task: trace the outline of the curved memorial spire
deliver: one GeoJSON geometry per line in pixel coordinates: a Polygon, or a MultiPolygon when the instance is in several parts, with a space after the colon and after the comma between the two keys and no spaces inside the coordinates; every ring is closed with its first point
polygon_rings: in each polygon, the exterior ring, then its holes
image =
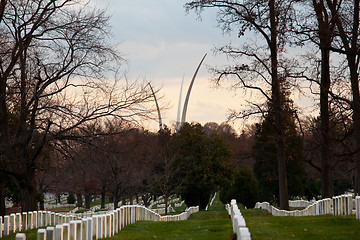
{"type": "Polygon", "coordinates": [[[191,91],[194,81],[199,70],[204,60],[207,55],[207,53],[206,53],[199,64],[195,72],[189,87],[185,100],[183,108],[183,110],[181,122],[181,126],[185,123],[186,119],[186,117],[187,107],[191,91]]]}
{"type": "Polygon", "coordinates": [[[179,97],[178,108],[177,116],[176,127],[176,131],[178,131],[180,127],[181,122],[180,121],[181,109],[181,105],[182,93],[184,80],[185,74],[183,74],[183,76],[181,86],[179,97]]]}
{"type": "Polygon", "coordinates": [[[150,83],[150,81],[148,84],[152,92],[152,96],[153,95],[157,110],[158,114],[159,124],[159,130],[161,131],[163,129],[162,124],[162,120],[159,106],[157,100],[155,93],[150,83]]]}

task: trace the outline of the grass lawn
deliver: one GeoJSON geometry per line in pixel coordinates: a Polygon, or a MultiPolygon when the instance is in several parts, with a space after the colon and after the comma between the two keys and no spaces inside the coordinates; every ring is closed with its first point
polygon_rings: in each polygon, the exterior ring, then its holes
{"type": "MultiPolygon", "coordinates": [[[[302,239],[306,240],[339,239],[360,239],[360,221],[356,221],[355,216],[348,217],[327,215],[323,216],[295,217],[274,217],[265,210],[257,209],[240,209],[245,219],[253,240],[265,240],[269,239],[278,240],[283,240],[292,239],[297,240],[302,239]]],[[[224,209],[224,205],[216,198],[213,206],[207,211],[201,211],[190,216],[189,220],[174,222],[156,222],[142,221],[127,226],[120,232],[110,239],[121,239],[125,240],[132,239],[187,239],[198,240],[202,239],[206,240],[229,239],[233,236],[232,231],[231,219],[227,219],[227,213],[224,209]]],[[[26,231],[27,240],[35,240],[37,230],[26,231]]],[[[4,240],[11,240],[15,239],[15,234],[9,235],[0,239],[4,240]]]]}
{"type": "Polygon", "coordinates": [[[231,219],[227,219],[227,213],[222,203],[218,199],[214,201],[213,206],[207,211],[202,211],[192,214],[189,220],[173,222],[153,222],[141,221],[127,226],[123,229],[111,239],[155,239],[174,239],[178,240],[183,239],[202,240],[200,239],[208,240],[229,239],[233,236],[232,231],[231,219]]]}
{"type": "Polygon", "coordinates": [[[90,209],[82,208],[80,209],[79,209],[75,212],[78,213],[82,213],[90,211],[90,209]]]}
{"type": "MultiPolygon", "coordinates": [[[[38,229],[35,229],[31,230],[23,231],[21,232],[26,234],[26,240],[36,240],[37,238],[37,233],[38,229]]],[[[16,235],[16,233],[14,233],[7,236],[3,236],[2,238],[0,238],[2,240],[14,240],[16,235]]]]}
{"type": "Polygon", "coordinates": [[[174,209],[176,211],[174,212],[168,213],[168,215],[175,215],[180,214],[185,211],[186,207],[187,207],[185,203],[181,206],[179,207],[174,207],[173,203],[172,205],[174,209]]]}
{"type": "MultiPolygon", "coordinates": [[[[99,205],[101,205],[101,199],[97,199],[97,200],[91,202],[90,205],[92,207],[99,205]]],[[[105,204],[108,204],[109,202],[109,198],[105,198],[105,204]]]]}
{"type": "Polygon", "coordinates": [[[321,216],[295,217],[290,216],[284,217],[274,217],[265,210],[255,209],[241,209],[241,212],[245,218],[245,220],[251,234],[252,240],[281,239],[314,239],[318,240],[325,239],[360,239],[360,221],[357,221],[354,216],[347,217],[327,215],[321,216]]]}

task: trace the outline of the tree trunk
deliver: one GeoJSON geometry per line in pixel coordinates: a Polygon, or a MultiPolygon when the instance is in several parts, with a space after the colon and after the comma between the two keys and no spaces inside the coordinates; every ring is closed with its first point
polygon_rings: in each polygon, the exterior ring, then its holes
{"type": "Polygon", "coordinates": [[[0,180],[0,216],[5,216],[5,186],[4,179],[1,175],[0,180]]]}
{"type": "Polygon", "coordinates": [[[113,194],[113,200],[114,206],[114,210],[118,208],[118,202],[120,201],[119,194],[119,189],[118,185],[116,185],[115,190],[113,194]]]}
{"type": "Polygon", "coordinates": [[[61,204],[61,194],[58,193],[56,196],[57,196],[57,201],[56,199],[57,204],[61,204]]]}
{"type": "Polygon", "coordinates": [[[151,199],[151,195],[149,194],[143,194],[142,197],[143,202],[145,207],[148,207],[150,203],[151,199]]]}
{"type": "Polygon", "coordinates": [[[277,158],[278,166],[279,188],[280,208],[285,210],[289,210],[288,200],[287,179],[286,172],[285,149],[284,139],[283,132],[282,113],[281,98],[281,83],[278,75],[277,42],[277,25],[276,21],[275,0],[269,0],[270,18],[270,29],[271,33],[270,44],[271,57],[272,91],[272,97],[274,112],[274,118],[275,126],[277,134],[277,158]]]}
{"type": "Polygon", "coordinates": [[[322,138],[321,153],[321,177],[322,183],[321,190],[323,198],[327,198],[332,197],[331,184],[331,163],[329,143],[329,115],[328,100],[328,96],[330,85],[329,59],[329,51],[322,49],[322,62],[321,79],[320,104],[321,134],[322,138]]]}
{"type": "Polygon", "coordinates": [[[196,196],[196,205],[199,206],[199,211],[203,210],[202,202],[201,199],[201,195],[200,191],[197,191],[196,196]]]}
{"type": "Polygon", "coordinates": [[[333,18],[337,26],[337,30],[342,41],[343,48],[345,49],[350,75],[352,94],[353,123],[354,125],[355,152],[353,158],[356,164],[355,194],[358,195],[360,192],[360,106],[359,83],[359,77],[358,70],[359,65],[357,57],[357,53],[359,50],[358,43],[360,18],[359,13],[360,0],[356,0],[352,1],[354,10],[352,22],[351,37],[349,37],[348,32],[347,26],[344,27],[347,23],[340,19],[338,12],[339,8],[338,3],[340,2],[327,0],[327,4],[332,12],[333,18]]]}
{"type": "MultiPolygon", "coordinates": [[[[286,170],[285,153],[284,140],[281,134],[280,133],[277,137],[277,154],[278,166],[279,186],[279,194],[280,208],[283,210],[289,210],[288,200],[287,179],[286,170]]],[[[280,121],[275,121],[276,123],[276,128],[283,126],[278,122],[280,121]]]]}
{"type": "Polygon", "coordinates": [[[354,8],[353,27],[351,43],[351,48],[352,52],[347,55],[348,63],[350,71],[351,83],[353,99],[353,116],[354,126],[355,146],[355,150],[354,159],[356,163],[357,170],[356,171],[356,179],[355,194],[358,195],[360,194],[360,104],[359,81],[359,61],[358,56],[354,53],[359,50],[358,44],[359,24],[359,4],[360,6],[359,0],[354,0],[353,4],[354,8]]]}
{"type": "MultiPolygon", "coordinates": [[[[4,75],[0,72],[0,143],[3,147],[8,145],[8,116],[7,112],[6,95],[6,78],[2,76],[4,75]]],[[[4,216],[5,214],[5,189],[4,176],[5,175],[1,174],[0,183],[0,216],[4,216]]],[[[6,154],[4,154],[3,149],[1,149],[0,156],[0,164],[2,165],[6,156],[6,154]]]]}
{"type": "Polygon", "coordinates": [[[27,169],[26,173],[25,173],[20,181],[20,196],[21,202],[22,212],[35,211],[39,210],[38,209],[37,194],[37,190],[35,178],[35,170],[31,169],[27,169]]]}
{"type": "MultiPolygon", "coordinates": [[[[356,169],[355,188],[355,195],[358,196],[360,195],[360,109],[357,110],[356,112],[355,109],[353,115],[354,127],[355,141],[356,151],[354,155],[354,159],[356,163],[356,169]]],[[[357,107],[358,109],[360,106],[360,102],[359,104],[357,107]]]]}
{"type": "Polygon", "coordinates": [[[8,115],[7,96],[7,80],[5,76],[4,77],[2,73],[0,73],[0,146],[1,144],[0,158],[1,164],[4,164],[6,157],[6,151],[8,151],[8,149],[6,149],[9,145],[8,119],[8,115]]]}
{"type": "Polygon", "coordinates": [[[79,207],[83,207],[82,193],[81,195],[81,193],[77,193],[76,196],[77,201],[77,205],[75,206],[79,207]]]}
{"type": "Polygon", "coordinates": [[[119,194],[115,194],[114,197],[114,210],[118,208],[119,207],[118,204],[120,200],[119,196],[117,195],[119,194]]]}
{"type": "Polygon", "coordinates": [[[39,210],[45,210],[44,203],[44,194],[45,193],[41,192],[41,197],[39,199],[39,210]]]}
{"type": "Polygon", "coordinates": [[[320,43],[321,57],[321,70],[320,93],[320,129],[322,138],[321,147],[321,192],[323,198],[327,198],[332,197],[331,170],[331,163],[329,141],[329,105],[328,98],[330,86],[330,55],[331,37],[332,33],[330,29],[332,29],[328,21],[328,17],[325,8],[324,3],[313,0],[313,6],[316,14],[318,25],[320,43]]]}
{"type": "Polygon", "coordinates": [[[85,207],[86,209],[90,209],[91,201],[91,195],[89,194],[85,194],[85,207]]]}
{"type": "Polygon", "coordinates": [[[164,199],[165,211],[165,215],[169,214],[168,213],[168,195],[164,195],[164,199]]]}
{"type": "Polygon", "coordinates": [[[354,55],[348,56],[348,60],[350,69],[351,84],[352,88],[353,100],[353,114],[354,130],[355,146],[355,150],[354,159],[356,163],[356,171],[355,190],[355,194],[358,195],[360,194],[360,98],[359,89],[358,76],[356,60],[355,54],[354,55]]]}
{"type": "Polygon", "coordinates": [[[105,185],[102,186],[101,197],[101,208],[104,209],[105,207],[106,190],[106,189],[105,185]]]}

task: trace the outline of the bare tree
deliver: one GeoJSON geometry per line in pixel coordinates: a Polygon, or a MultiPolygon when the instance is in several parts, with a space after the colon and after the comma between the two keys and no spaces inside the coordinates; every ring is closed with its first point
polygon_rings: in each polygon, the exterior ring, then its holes
{"type": "Polygon", "coordinates": [[[356,180],[355,191],[358,195],[360,192],[360,101],[359,78],[360,46],[359,47],[360,15],[359,11],[360,9],[360,0],[348,1],[327,0],[328,9],[331,11],[332,17],[336,25],[337,36],[331,49],[333,51],[343,54],[346,58],[350,77],[351,91],[352,95],[350,99],[345,97],[341,99],[346,103],[350,105],[353,111],[354,136],[355,142],[355,151],[353,158],[356,163],[356,180]]]}
{"type": "Polygon", "coordinates": [[[313,7],[316,14],[316,18],[318,23],[318,30],[319,45],[321,52],[321,70],[320,93],[320,107],[321,129],[322,140],[321,151],[321,161],[322,197],[326,198],[332,196],[331,185],[331,169],[329,141],[329,104],[328,97],[329,99],[330,79],[330,50],[331,42],[333,37],[334,25],[329,17],[329,14],[324,5],[324,1],[319,1],[313,0],[313,7]]]}
{"type": "Polygon", "coordinates": [[[13,178],[21,190],[20,196],[23,211],[33,210],[37,209],[36,193],[37,189],[35,178],[38,162],[45,147],[51,143],[59,140],[77,138],[73,134],[75,128],[80,128],[87,122],[106,117],[127,120],[131,120],[148,115],[152,111],[147,108],[145,103],[152,101],[152,95],[149,89],[142,85],[125,81],[116,80],[112,82],[107,80],[112,72],[116,79],[119,79],[118,66],[121,60],[115,46],[109,45],[108,40],[110,35],[109,18],[104,11],[95,9],[83,1],[71,0],[48,0],[40,1],[8,0],[0,2],[0,40],[1,44],[0,81],[0,165],[1,175],[13,178]]]}
{"type": "Polygon", "coordinates": [[[321,142],[320,146],[321,150],[321,169],[318,168],[321,172],[322,195],[324,198],[332,196],[331,169],[331,158],[330,139],[329,132],[330,128],[329,117],[329,93],[331,84],[330,63],[330,50],[335,33],[334,34],[335,25],[330,12],[327,7],[326,2],[322,0],[313,0],[311,1],[299,1],[302,11],[298,11],[297,15],[297,27],[290,31],[295,31],[295,38],[298,44],[303,46],[305,42],[309,42],[315,45],[320,50],[320,59],[316,61],[320,63],[319,69],[312,66],[310,71],[315,72],[314,77],[312,78],[307,77],[307,79],[318,84],[320,88],[320,114],[321,142]]]}
{"type": "Polygon", "coordinates": [[[180,193],[183,182],[182,173],[186,172],[184,167],[179,162],[177,150],[177,145],[173,143],[173,136],[170,130],[165,126],[158,134],[156,144],[156,149],[158,153],[156,164],[154,171],[154,180],[152,184],[153,189],[155,194],[160,195],[164,197],[165,211],[165,216],[168,212],[168,205],[169,199],[171,195],[180,193]]]}
{"type": "MultiPolygon", "coordinates": [[[[279,50],[285,48],[286,38],[286,30],[291,23],[291,18],[293,9],[291,1],[278,1],[274,0],[266,1],[252,1],[246,0],[238,1],[226,0],[220,1],[206,0],[190,1],[185,6],[187,10],[196,9],[199,13],[205,8],[218,8],[218,21],[224,32],[230,31],[236,28],[240,37],[249,32],[253,32],[263,40],[264,45],[257,47],[258,41],[254,40],[251,44],[243,44],[241,49],[230,46],[219,48],[220,52],[236,59],[243,57],[247,57],[251,59],[251,63],[240,64],[224,69],[215,69],[218,82],[224,78],[231,76],[235,77],[235,81],[234,87],[239,87],[259,91],[268,101],[272,103],[274,114],[274,124],[277,134],[277,156],[279,180],[280,205],[281,209],[288,209],[288,197],[286,171],[285,156],[285,149],[283,127],[281,96],[282,86],[286,79],[286,71],[280,72],[285,66],[279,62],[279,50]],[[264,83],[259,84],[260,80],[264,83]]],[[[260,104],[253,103],[249,103],[257,109],[256,113],[263,113],[264,111],[260,104]]]]}

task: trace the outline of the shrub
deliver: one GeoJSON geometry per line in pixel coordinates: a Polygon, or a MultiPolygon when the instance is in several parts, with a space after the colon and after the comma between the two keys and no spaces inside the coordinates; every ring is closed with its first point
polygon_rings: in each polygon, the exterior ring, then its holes
{"type": "Polygon", "coordinates": [[[75,204],[76,199],[74,195],[75,194],[70,193],[72,194],[69,194],[68,198],[67,196],[67,203],[70,204],[75,204]]]}
{"type": "Polygon", "coordinates": [[[242,204],[249,208],[252,208],[258,200],[259,192],[259,185],[257,180],[253,172],[250,168],[244,167],[240,169],[235,173],[235,178],[232,184],[222,188],[220,194],[220,199],[223,203],[230,202],[231,199],[236,199],[237,202],[242,204]]]}

